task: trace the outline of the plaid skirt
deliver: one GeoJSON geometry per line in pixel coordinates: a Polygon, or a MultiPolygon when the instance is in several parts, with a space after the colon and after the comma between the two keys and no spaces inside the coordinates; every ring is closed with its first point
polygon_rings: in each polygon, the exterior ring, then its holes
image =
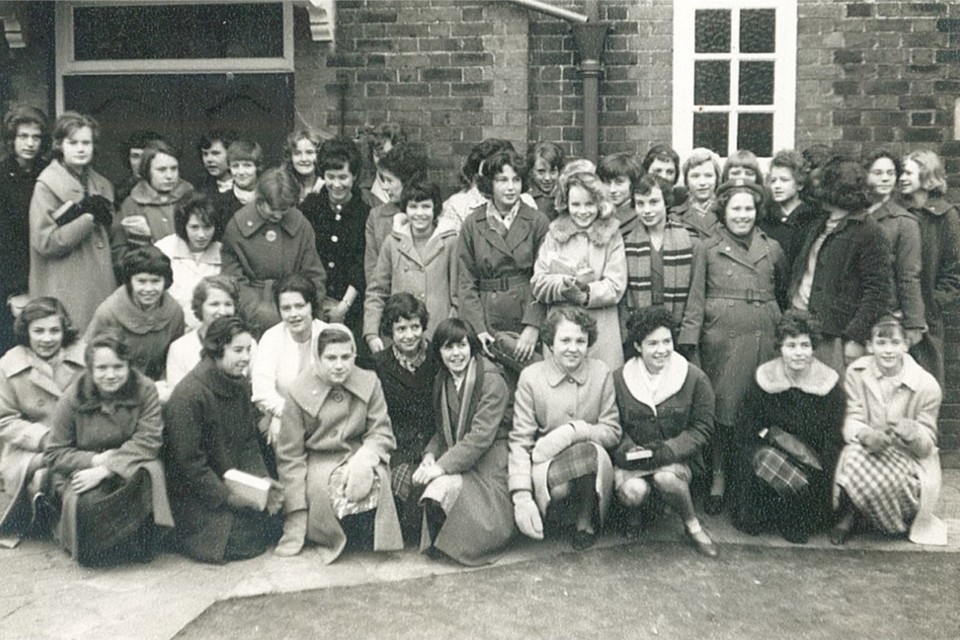
{"type": "Polygon", "coordinates": [[[391,468],[391,486],[394,497],[406,502],[413,497],[414,487],[412,477],[418,466],[416,463],[408,462],[403,462],[396,465],[391,468]]]}
{"type": "Polygon", "coordinates": [[[837,470],[836,483],[843,488],[858,511],[876,528],[886,533],[895,534],[906,533],[918,510],[920,499],[920,466],[918,462],[897,447],[890,446],[878,454],[871,454],[859,444],[851,444],[846,447],[842,457],[842,466],[837,470]]]}
{"type": "Polygon", "coordinates": [[[572,445],[553,458],[547,473],[547,487],[552,490],[577,478],[592,474],[597,474],[597,449],[589,442],[579,442],[572,445]]]}

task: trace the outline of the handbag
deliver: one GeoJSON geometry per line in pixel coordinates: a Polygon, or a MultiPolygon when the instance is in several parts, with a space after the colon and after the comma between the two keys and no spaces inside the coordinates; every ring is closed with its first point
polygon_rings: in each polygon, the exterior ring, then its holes
{"type": "Polygon", "coordinates": [[[752,464],[755,475],[782,496],[792,497],[797,495],[809,486],[809,475],[815,471],[822,471],[822,467],[815,453],[805,444],[787,432],[777,427],[771,427],[763,430],[758,434],[764,442],[755,452],[752,458],[752,464]]]}

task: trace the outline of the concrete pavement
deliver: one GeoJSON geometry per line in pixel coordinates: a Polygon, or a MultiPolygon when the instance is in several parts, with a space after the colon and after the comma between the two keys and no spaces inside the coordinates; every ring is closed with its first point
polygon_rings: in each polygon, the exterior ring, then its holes
{"type": "MultiPolygon", "coordinates": [[[[251,560],[220,566],[203,565],[173,554],[163,554],[150,563],[95,570],[78,567],[54,543],[26,540],[14,549],[0,549],[0,639],[61,639],[106,638],[162,640],[170,638],[217,600],[400,580],[469,571],[482,571],[430,559],[412,550],[387,554],[362,553],[348,555],[325,567],[308,547],[300,557],[282,560],[269,553],[251,560]]],[[[831,546],[825,535],[814,537],[806,546],[832,553],[867,549],[900,552],[960,553],[960,469],[946,469],[939,513],[949,526],[950,540],[948,547],[921,547],[902,540],[890,540],[874,535],[854,536],[843,549],[831,546]]],[[[750,537],[736,531],[725,516],[702,520],[723,552],[723,545],[734,544],[768,547],[794,546],[774,535],[750,537]]],[[[519,541],[498,563],[515,563],[569,552],[568,543],[519,541]]],[[[681,540],[681,525],[676,517],[664,517],[645,536],[651,540],[681,540]]],[[[598,545],[612,547],[624,543],[622,538],[608,533],[598,545]]]]}

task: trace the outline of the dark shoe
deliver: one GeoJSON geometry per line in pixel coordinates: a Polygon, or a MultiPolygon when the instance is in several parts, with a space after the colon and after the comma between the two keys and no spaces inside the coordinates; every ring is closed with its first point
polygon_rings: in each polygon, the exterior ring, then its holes
{"type": "Polygon", "coordinates": [[[844,514],[838,521],[833,528],[830,535],[830,542],[834,545],[843,545],[849,538],[854,526],[856,513],[851,510],[844,514]]]}
{"type": "Polygon", "coordinates": [[[723,510],[723,495],[710,495],[705,501],[704,506],[704,510],[707,515],[715,516],[720,514],[723,510]]]}
{"type": "Polygon", "coordinates": [[[599,537],[598,532],[590,532],[583,530],[578,530],[573,534],[572,541],[572,548],[575,550],[580,551],[588,548],[594,545],[599,537]]]}
{"type": "Polygon", "coordinates": [[[800,527],[784,526],[780,528],[780,532],[783,538],[789,542],[795,544],[805,544],[808,542],[809,536],[806,530],[800,527]]]}
{"type": "Polygon", "coordinates": [[[718,555],[718,549],[704,530],[702,529],[696,533],[692,533],[686,530],[686,535],[697,551],[704,556],[715,559],[718,555]]]}

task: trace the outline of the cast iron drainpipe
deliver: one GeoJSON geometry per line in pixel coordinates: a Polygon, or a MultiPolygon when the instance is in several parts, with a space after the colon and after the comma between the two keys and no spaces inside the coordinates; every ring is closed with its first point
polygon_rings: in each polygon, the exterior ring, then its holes
{"type": "Polygon", "coordinates": [[[599,147],[598,117],[599,107],[599,78],[602,72],[600,56],[604,48],[605,37],[609,29],[609,23],[599,21],[599,8],[597,0],[585,0],[586,15],[560,8],[538,0],[507,0],[515,5],[565,20],[569,23],[575,39],[580,58],[579,71],[582,77],[583,97],[583,134],[584,156],[593,162],[597,162],[599,147]]]}

